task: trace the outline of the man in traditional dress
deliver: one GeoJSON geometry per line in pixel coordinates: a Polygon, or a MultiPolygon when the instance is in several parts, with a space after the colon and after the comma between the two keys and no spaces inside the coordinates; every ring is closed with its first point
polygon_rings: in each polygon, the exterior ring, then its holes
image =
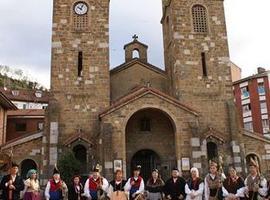
{"type": "Polygon", "coordinates": [[[109,186],[109,184],[106,178],[102,177],[100,174],[100,168],[98,164],[93,170],[92,174],[90,176],[87,180],[84,187],[84,194],[88,199],[95,200],[104,199],[106,196],[108,192],[109,186]]]}
{"type": "Polygon", "coordinates": [[[125,186],[125,191],[129,192],[129,194],[130,200],[134,200],[137,196],[143,196],[144,191],[144,187],[145,187],[143,178],[140,175],[141,166],[139,165],[135,167],[133,171],[133,177],[129,178],[125,186]]]}
{"type": "Polygon", "coordinates": [[[0,186],[2,190],[2,198],[5,200],[19,200],[20,198],[20,193],[24,188],[24,184],[23,179],[19,176],[18,175],[18,171],[19,167],[16,163],[12,163],[11,166],[10,170],[8,175],[4,176],[1,181],[0,186]]]}
{"type": "Polygon", "coordinates": [[[267,194],[267,182],[265,178],[261,175],[260,176],[259,167],[257,161],[251,158],[249,165],[249,174],[245,180],[245,186],[242,190],[244,193],[246,198],[250,200],[256,200],[263,199],[267,194]]]}
{"type": "Polygon", "coordinates": [[[62,179],[61,181],[60,173],[56,166],[55,167],[53,173],[53,177],[48,182],[45,191],[45,196],[46,200],[67,200],[68,198],[68,188],[66,184],[62,179]]]}
{"type": "Polygon", "coordinates": [[[123,173],[121,169],[117,169],[115,173],[115,179],[110,182],[109,195],[110,199],[113,200],[127,200],[128,195],[125,193],[124,188],[125,185],[127,181],[123,179],[123,173]]]}
{"type": "Polygon", "coordinates": [[[175,168],[172,170],[172,177],[168,180],[166,182],[164,188],[164,192],[167,199],[174,200],[178,200],[185,199],[186,195],[185,190],[185,186],[186,182],[185,181],[180,175],[179,169],[175,168]]]}
{"type": "Polygon", "coordinates": [[[204,181],[199,176],[199,172],[197,168],[194,167],[190,169],[191,177],[187,182],[185,186],[185,192],[187,195],[186,200],[202,200],[204,189],[204,181]]]}
{"type": "Polygon", "coordinates": [[[211,161],[210,164],[210,168],[209,173],[206,177],[204,182],[205,186],[205,199],[208,200],[221,200],[223,199],[222,190],[222,182],[225,177],[223,177],[223,173],[222,175],[218,170],[219,169],[218,166],[217,162],[213,161],[211,161]]]}

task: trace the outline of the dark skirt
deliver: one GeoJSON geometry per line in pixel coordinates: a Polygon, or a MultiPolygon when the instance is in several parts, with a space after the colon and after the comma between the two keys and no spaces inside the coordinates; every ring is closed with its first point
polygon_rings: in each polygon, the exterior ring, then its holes
{"type": "Polygon", "coordinates": [[[24,195],[24,196],[23,200],[41,200],[40,193],[38,192],[26,192],[24,195]]]}

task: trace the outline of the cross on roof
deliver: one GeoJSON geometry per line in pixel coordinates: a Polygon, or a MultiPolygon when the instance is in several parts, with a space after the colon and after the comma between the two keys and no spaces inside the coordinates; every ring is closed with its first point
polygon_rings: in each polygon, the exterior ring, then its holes
{"type": "Polygon", "coordinates": [[[139,39],[137,38],[139,37],[135,34],[132,38],[135,40],[139,39]]]}

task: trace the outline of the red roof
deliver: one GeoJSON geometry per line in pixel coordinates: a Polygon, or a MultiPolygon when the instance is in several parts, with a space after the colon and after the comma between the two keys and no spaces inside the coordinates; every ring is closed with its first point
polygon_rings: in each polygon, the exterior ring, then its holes
{"type": "Polygon", "coordinates": [[[24,89],[14,90],[2,88],[0,88],[0,91],[5,94],[5,96],[9,99],[13,101],[20,101],[29,102],[44,103],[48,103],[49,101],[49,97],[50,93],[46,91],[32,90],[28,90],[24,89]],[[39,98],[38,95],[41,94],[41,95],[39,98]]]}
{"type": "Polygon", "coordinates": [[[4,108],[8,110],[16,110],[17,108],[10,100],[5,94],[0,91],[0,105],[4,108]]]}
{"type": "Polygon", "coordinates": [[[21,116],[45,116],[45,110],[43,109],[23,109],[25,110],[19,109],[21,110],[8,111],[7,113],[8,117],[21,116]]]}
{"type": "Polygon", "coordinates": [[[148,87],[142,86],[131,91],[131,92],[124,96],[114,101],[110,107],[101,113],[100,114],[99,116],[102,117],[113,112],[113,111],[118,109],[127,104],[149,93],[159,97],[183,109],[197,116],[199,115],[199,112],[188,106],[182,103],[178,100],[156,89],[148,87]]]}

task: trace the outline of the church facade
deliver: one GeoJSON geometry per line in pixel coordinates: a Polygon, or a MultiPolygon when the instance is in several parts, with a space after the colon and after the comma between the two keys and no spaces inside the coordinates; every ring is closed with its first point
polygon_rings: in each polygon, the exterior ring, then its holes
{"type": "Polygon", "coordinates": [[[151,168],[158,168],[164,178],[169,177],[171,169],[176,166],[186,173],[193,166],[197,167],[204,175],[207,171],[209,159],[217,159],[224,168],[234,165],[239,172],[246,173],[246,165],[250,157],[255,157],[260,163],[262,172],[268,172],[270,155],[270,141],[256,134],[243,131],[240,126],[234,103],[226,27],[223,0],[163,0],[163,16],[161,20],[163,28],[165,71],[148,63],[147,45],[143,43],[135,36],[132,41],[124,46],[125,56],[125,63],[110,70],[109,59],[109,16],[110,0],[63,0],[54,1],[52,38],[51,87],[51,97],[46,119],[46,131],[41,135],[26,141],[22,144],[13,146],[14,159],[21,162],[24,156],[34,160],[38,165],[45,181],[51,173],[52,168],[61,156],[71,149],[82,163],[82,173],[87,173],[97,164],[101,165],[103,174],[110,179],[116,168],[121,167],[128,177],[133,166],[138,164],[142,165],[142,174],[148,176],[151,168]],[[26,151],[26,145],[39,150],[30,155],[26,151]],[[138,57],[134,57],[134,51],[138,52],[138,57]]]}

